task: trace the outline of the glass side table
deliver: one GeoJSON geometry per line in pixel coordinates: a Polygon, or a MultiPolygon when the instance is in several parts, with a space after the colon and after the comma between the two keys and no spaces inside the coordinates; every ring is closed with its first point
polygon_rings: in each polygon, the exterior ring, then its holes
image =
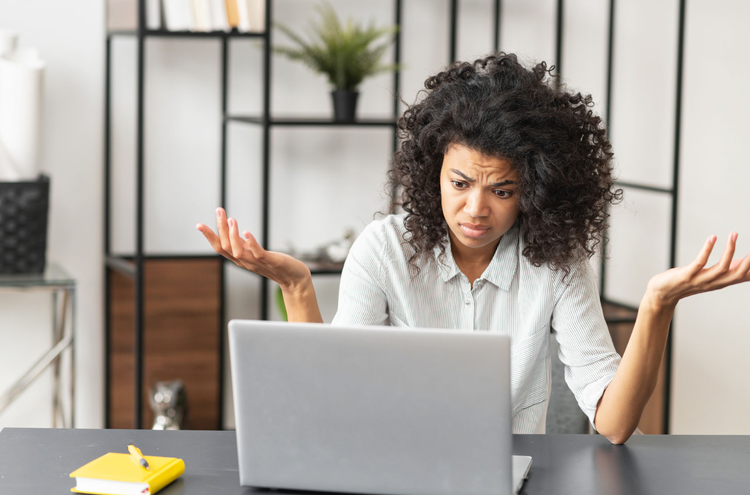
{"type": "Polygon", "coordinates": [[[52,426],[75,427],[75,330],[76,323],[75,306],[75,280],[58,265],[48,262],[45,272],[41,274],[10,275],[0,274],[0,293],[12,291],[46,291],[52,294],[53,311],[52,320],[52,347],[14,384],[0,397],[0,414],[11,405],[26,388],[49,367],[53,367],[52,426]],[[67,416],[61,400],[63,386],[61,378],[61,358],[65,350],[69,351],[70,373],[70,382],[67,388],[69,410],[67,416]]]}

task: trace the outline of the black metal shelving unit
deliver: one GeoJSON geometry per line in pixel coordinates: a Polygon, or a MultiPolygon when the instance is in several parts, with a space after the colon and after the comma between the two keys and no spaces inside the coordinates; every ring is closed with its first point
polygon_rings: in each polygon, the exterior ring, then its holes
{"type": "MultiPolygon", "coordinates": [[[[677,262],[677,234],[680,158],[683,77],[686,13],[686,0],[680,0],[678,16],[678,34],[676,60],[675,123],[673,147],[672,184],[671,188],[664,188],[642,183],[619,181],[615,183],[619,187],[669,195],[671,199],[669,262],[671,268],[675,267],[677,262]]],[[[610,0],[609,15],[606,114],[606,126],[609,134],[611,130],[611,111],[614,52],[615,14],[616,0],[610,0]]],[[[672,341],[674,330],[673,322],[671,322],[664,357],[665,372],[664,381],[664,407],[662,423],[664,433],[669,434],[670,422],[671,367],[672,357],[672,341]]],[[[607,261],[604,255],[601,262],[600,294],[603,302],[637,313],[638,308],[628,304],[607,298],[605,290],[607,261]]]]}
{"type": "MultiPolygon", "coordinates": [[[[676,244],[678,193],[680,161],[680,138],[685,28],[686,0],[680,0],[678,22],[677,65],[674,148],[672,178],[672,188],[666,188],[640,183],[616,181],[616,186],[662,194],[671,195],[670,249],[670,268],[676,266],[676,244]]],[[[607,268],[606,256],[601,257],[600,298],[602,305],[613,309],[611,316],[605,307],[605,321],[610,324],[634,323],[638,308],[629,304],[608,298],[605,291],[607,268]]],[[[609,135],[611,128],[611,120],[616,10],[616,0],[610,0],[609,5],[607,58],[605,124],[609,135]]],[[[664,407],[662,423],[664,433],[669,433],[670,397],[673,324],[671,324],[665,352],[664,407]]],[[[563,57],[565,0],[557,0],[555,22],[555,73],[562,78],[563,57]]],[[[494,0],[494,30],[495,52],[501,47],[499,41],[502,15],[501,0],[494,0]]],[[[452,42],[451,55],[455,54],[457,0],[451,0],[451,8],[453,13],[451,35],[452,42]]],[[[607,249],[604,244],[601,249],[607,249]]]]}
{"type": "MultiPolygon", "coordinates": [[[[221,39],[221,79],[222,139],[220,165],[220,204],[225,207],[227,183],[227,127],[230,122],[262,126],[262,202],[260,243],[266,245],[269,238],[270,156],[271,130],[276,127],[320,127],[389,128],[393,129],[392,152],[399,146],[395,123],[400,113],[399,98],[394,98],[391,118],[361,119],[352,123],[342,123],[323,118],[275,118],[270,113],[271,81],[271,32],[245,33],[236,32],[175,32],[145,29],[145,0],[139,0],[138,29],[132,30],[107,31],[105,62],[105,116],[104,175],[105,185],[104,208],[105,296],[105,344],[106,348],[105,383],[109,383],[110,268],[135,280],[134,364],[135,372],[135,428],[140,428],[143,368],[143,262],[148,259],[181,259],[220,258],[216,255],[194,255],[174,254],[150,255],[144,252],[143,233],[144,167],[144,142],[145,42],[150,38],[221,39]],[[131,257],[115,256],[110,249],[111,227],[110,223],[111,203],[110,187],[111,175],[111,85],[112,39],[119,36],[135,37],[137,41],[136,227],[136,248],[131,257]],[[263,110],[261,115],[233,115],[228,113],[229,39],[255,39],[263,42],[263,110]]],[[[676,262],[676,236],[679,159],[679,140],[685,13],[685,0],[680,0],[677,94],[673,188],[666,188],[617,181],[618,186],[672,195],[672,206],[670,261],[672,267],[676,262]]],[[[608,131],[611,127],[612,76],[615,20],[615,0],[610,0],[607,70],[606,123],[608,131]]],[[[564,35],[564,0],[556,0],[555,38],[556,74],[561,75],[564,35]]],[[[456,59],[459,10],[459,0],[449,0],[448,52],[450,64],[456,59]]],[[[669,431],[669,401],[672,329],[671,328],[665,357],[666,363],[664,430],[669,431]]],[[[502,14],[502,0],[493,0],[493,49],[499,51],[502,14]]],[[[606,262],[603,258],[601,268],[601,303],[636,312],[638,308],[619,302],[610,300],[605,296],[606,262]]],[[[263,278],[260,294],[260,319],[268,319],[269,283],[263,278]]],[[[339,267],[310,266],[313,275],[337,275],[341,271],[339,267]]],[[[224,348],[224,270],[221,274],[221,353],[224,348]]],[[[394,24],[400,27],[402,23],[402,0],[393,0],[394,24]]],[[[399,29],[394,42],[394,63],[401,62],[401,34],[399,29]]],[[[613,316],[606,319],[608,323],[633,323],[634,317],[613,316]]],[[[273,13],[273,0],[267,0],[265,25],[270,26],[273,13]]],[[[400,95],[400,74],[397,70],[393,76],[394,95],[400,95]]],[[[109,421],[109,395],[104,414],[109,421]]],[[[218,373],[223,381],[223,368],[218,373]]],[[[220,401],[219,416],[223,421],[220,401]]]]}
{"type": "MultiPolygon", "coordinates": [[[[134,30],[115,30],[106,32],[105,74],[104,205],[105,299],[105,384],[110,383],[109,368],[111,317],[110,269],[133,279],[135,288],[134,363],[134,428],[142,428],[141,417],[143,389],[144,286],[143,273],[144,261],[154,259],[224,259],[216,254],[198,255],[172,254],[149,255],[144,250],[144,172],[146,164],[144,159],[145,75],[145,44],[149,38],[180,38],[221,40],[221,83],[222,139],[220,165],[220,205],[225,208],[227,195],[227,127],[230,122],[262,126],[262,156],[261,175],[262,187],[261,230],[258,240],[263,245],[269,245],[269,208],[271,188],[270,179],[271,160],[270,147],[272,128],[285,126],[312,127],[392,128],[392,153],[398,145],[396,123],[399,113],[399,100],[395,97],[390,118],[376,119],[361,119],[351,123],[343,123],[324,118],[276,118],[271,115],[270,106],[272,83],[271,31],[244,33],[233,30],[229,32],[202,32],[155,30],[146,29],[145,0],[138,0],[138,28],[134,30]],[[111,247],[111,136],[112,40],[117,37],[135,37],[137,46],[136,171],[136,246],[132,255],[120,256],[113,254],[111,247]],[[261,115],[248,116],[228,114],[229,39],[255,39],[263,42],[263,110],[261,115]]],[[[220,353],[219,388],[223,391],[223,350],[225,346],[225,282],[223,268],[220,274],[220,353]]],[[[260,319],[268,319],[269,293],[269,280],[262,279],[260,295],[260,319]]],[[[336,275],[341,273],[341,266],[310,264],[312,275],[336,275]]],[[[394,38],[394,63],[399,64],[401,55],[401,35],[399,29],[394,38]]],[[[401,26],[402,0],[394,0],[394,25],[401,26]]],[[[273,0],[266,0],[265,26],[272,26],[273,0]]],[[[393,91],[397,96],[400,91],[400,73],[396,71],[393,77],[393,91]]],[[[105,407],[105,426],[109,426],[110,398],[107,393],[105,407]]],[[[223,400],[219,400],[218,415],[223,428],[223,400]]]]}

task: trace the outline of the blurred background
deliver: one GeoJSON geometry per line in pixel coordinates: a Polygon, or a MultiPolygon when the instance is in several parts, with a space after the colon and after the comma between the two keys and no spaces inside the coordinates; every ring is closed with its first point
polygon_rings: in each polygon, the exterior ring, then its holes
{"type": "MultiPolygon", "coordinates": [[[[63,265],[77,281],[75,408],[77,427],[133,427],[133,369],[134,279],[105,264],[105,228],[109,228],[109,255],[129,263],[137,251],[137,210],[142,212],[145,308],[141,426],[149,427],[147,393],[152,379],[170,379],[170,363],[187,363],[208,381],[186,386],[196,428],[233,428],[231,385],[221,335],[229,318],[262,318],[260,278],[218,261],[195,224],[215,225],[214,209],[222,203],[221,153],[225,142],[226,208],[244,230],[262,234],[265,210],[269,250],[310,250],[340,238],[347,228],[359,233],[390,200],[384,184],[393,144],[394,76],[389,72],[367,79],[361,86],[356,119],[382,121],[383,125],[265,125],[223,119],[223,36],[149,36],[143,44],[143,197],[138,202],[138,38],[133,32],[108,35],[105,0],[0,2],[0,27],[19,32],[19,46],[35,46],[46,63],[41,168],[52,178],[47,258],[63,265]],[[105,187],[105,92],[109,87],[110,163],[109,194],[105,187]],[[264,190],[264,167],[267,163],[268,185],[264,190]],[[111,206],[105,219],[105,198],[111,206]]],[[[746,156],[750,95],[744,87],[750,72],[742,61],[750,39],[746,26],[750,4],[740,0],[501,0],[405,0],[401,2],[399,96],[406,103],[414,102],[426,78],[456,60],[475,60],[499,48],[531,64],[540,60],[559,67],[563,84],[594,97],[595,111],[608,121],[617,174],[625,193],[623,204],[613,208],[602,296],[628,319],[639,303],[651,275],[692,261],[710,234],[719,236],[711,264],[717,262],[730,230],[739,232],[738,258],[750,251],[750,171],[746,156]]],[[[659,385],[653,431],[680,434],[747,434],[750,397],[744,378],[750,371],[745,352],[750,350],[750,287],[742,286],[682,300],[674,318],[669,367],[659,385]]],[[[328,80],[303,65],[277,55],[270,56],[271,78],[264,78],[264,36],[236,36],[227,38],[226,115],[261,117],[267,99],[272,118],[332,120],[328,80]]],[[[0,392],[17,380],[19,371],[34,363],[42,345],[48,345],[50,303],[45,295],[3,292],[0,303],[0,392]]],[[[50,426],[49,398],[53,380],[49,370],[0,416],[0,426],[50,426]]],[[[394,24],[396,4],[393,0],[330,0],[339,16],[384,26],[394,24]]],[[[315,0],[272,0],[272,18],[302,33],[316,15],[315,0]]],[[[330,322],[336,312],[338,277],[334,271],[313,277],[324,319],[330,322]]],[[[265,316],[280,318],[269,283],[265,316]]],[[[274,28],[271,43],[288,44],[288,38],[274,28]]],[[[619,347],[627,340],[627,321],[623,337],[612,333],[619,347]]],[[[600,259],[591,260],[601,277],[600,259]]],[[[384,60],[395,59],[392,47],[384,60]]]]}

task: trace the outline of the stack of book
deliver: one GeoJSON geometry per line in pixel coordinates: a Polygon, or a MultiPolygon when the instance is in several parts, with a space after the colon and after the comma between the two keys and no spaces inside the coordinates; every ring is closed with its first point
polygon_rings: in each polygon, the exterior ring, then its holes
{"type": "MultiPolygon", "coordinates": [[[[240,32],[263,32],[265,28],[265,0],[146,0],[146,28],[150,30],[187,31],[201,32],[238,30],[240,32]]],[[[138,0],[108,0],[108,30],[131,30],[137,28],[137,18],[138,0]]]]}

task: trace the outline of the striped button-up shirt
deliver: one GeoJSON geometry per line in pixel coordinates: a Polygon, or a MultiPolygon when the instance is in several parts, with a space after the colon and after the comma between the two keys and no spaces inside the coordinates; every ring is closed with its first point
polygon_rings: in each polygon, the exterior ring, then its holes
{"type": "Polygon", "coordinates": [[[524,246],[517,223],[503,235],[493,258],[481,277],[472,285],[455,263],[447,239],[445,256],[439,260],[437,247],[433,255],[421,261],[419,274],[415,278],[407,262],[412,249],[402,241],[404,215],[392,215],[368,225],[353,245],[343,270],[339,294],[338,310],[333,320],[333,325],[384,325],[500,332],[511,336],[511,395],[514,433],[544,433],[550,389],[550,332],[555,331],[559,345],[559,356],[565,367],[565,378],[580,407],[592,423],[598,402],[616,372],[621,358],[615,350],[602,313],[595,277],[588,260],[573,265],[566,279],[562,270],[552,270],[545,264],[537,268],[521,255],[524,246]]]}

